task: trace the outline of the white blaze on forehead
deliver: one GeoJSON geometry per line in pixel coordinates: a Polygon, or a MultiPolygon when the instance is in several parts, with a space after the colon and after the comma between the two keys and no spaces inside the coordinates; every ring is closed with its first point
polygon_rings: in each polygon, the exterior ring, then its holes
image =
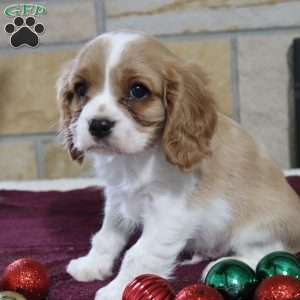
{"type": "Polygon", "coordinates": [[[109,49],[107,49],[108,54],[106,63],[105,68],[105,77],[104,88],[102,92],[100,93],[101,101],[108,107],[113,111],[117,109],[119,112],[119,110],[112,100],[113,94],[112,95],[113,86],[113,82],[111,82],[111,78],[110,73],[113,67],[114,67],[120,62],[122,57],[122,53],[128,46],[132,42],[136,40],[141,38],[141,35],[136,33],[130,33],[121,32],[117,33],[106,33],[101,37],[108,40],[109,49]]]}
{"type": "Polygon", "coordinates": [[[120,32],[118,33],[108,33],[103,35],[102,38],[106,39],[109,41],[110,49],[108,50],[109,54],[107,60],[105,68],[105,87],[109,82],[109,73],[111,69],[115,66],[121,61],[122,53],[125,50],[129,43],[141,38],[142,36],[143,35],[136,33],[132,33],[120,32]]]}
{"type": "Polygon", "coordinates": [[[86,105],[83,111],[83,115],[88,119],[92,118],[96,115],[103,115],[106,117],[116,117],[121,113],[116,104],[112,101],[113,97],[112,91],[113,85],[110,79],[110,73],[113,67],[117,65],[121,61],[122,53],[132,41],[142,38],[142,34],[135,33],[117,32],[115,33],[107,33],[100,35],[97,39],[105,40],[108,42],[104,44],[108,47],[106,50],[107,55],[106,59],[105,68],[105,76],[103,89],[86,105]],[[101,110],[99,109],[101,106],[101,110]]]}
{"type": "Polygon", "coordinates": [[[142,38],[143,36],[137,33],[123,32],[114,32],[110,33],[105,33],[98,38],[103,39],[108,41],[107,45],[108,45],[106,62],[105,67],[105,72],[104,87],[102,91],[95,97],[99,99],[94,104],[98,106],[102,102],[104,109],[109,107],[111,111],[113,111],[118,108],[114,104],[112,100],[113,96],[112,92],[113,90],[113,82],[111,82],[111,78],[110,73],[113,67],[114,67],[121,61],[123,52],[128,46],[132,42],[142,38]]]}

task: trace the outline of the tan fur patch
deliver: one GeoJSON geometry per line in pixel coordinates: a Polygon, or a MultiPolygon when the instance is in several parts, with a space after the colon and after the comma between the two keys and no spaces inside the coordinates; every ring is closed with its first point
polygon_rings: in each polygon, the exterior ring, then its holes
{"type": "Polygon", "coordinates": [[[199,187],[195,191],[190,201],[191,206],[202,207],[208,204],[215,199],[225,199],[229,204],[232,209],[232,217],[234,221],[231,227],[226,230],[231,234],[245,228],[249,224],[256,224],[258,229],[273,234],[274,238],[284,241],[290,248],[291,252],[300,250],[300,200],[296,194],[288,184],[281,171],[270,158],[264,148],[257,146],[253,138],[244,130],[224,115],[218,113],[218,123],[215,134],[211,143],[211,148],[212,152],[211,156],[204,160],[198,169],[199,179],[199,187]]]}
{"type": "Polygon", "coordinates": [[[213,135],[217,121],[215,105],[213,98],[210,92],[207,88],[208,84],[205,76],[199,66],[192,64],[179,65],[175,64],[170,70],[167,83],[167,115],[163,138],[163,145],[165,149],[168,160],[179,167],[182,171],[188,171],[196,166],[211,153],[210,145],[210,141],[213,135]]]}

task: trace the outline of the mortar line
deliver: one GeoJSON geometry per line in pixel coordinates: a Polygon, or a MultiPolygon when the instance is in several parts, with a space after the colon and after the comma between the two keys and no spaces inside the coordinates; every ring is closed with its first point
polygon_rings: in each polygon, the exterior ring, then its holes
{"type": "MultiPolygon", "coordinates": [[[[269,34],[283,34],[296,32],[300,32],[300,26],[290,26],[288,27],[275,27],[269,28],[247,29],[242,29],[236,32],[228,31],[197,32],[193,33],[184,33],[164,34],[160,34],[156,35],[159,39],[166,40],[174,41],[183,40],[192,40],[197,39],[201,40],[221,38],[231,38],[245,36],[257,36],[269,34]]],[[[79,41],[71,42],[51,42],[42,44],[36,49],[27,48],[15,49],[9,46],[9,40],[7,46],[0,46],[0,53],[11,53],[15,54],[22,53],[38,53],[43,51],[67,49],[71,50],[75,48],[79,48],[86,44],[93,37],[79,41]]],[[[106,9],[102,0],[94,0],[97,1],[101,1],[98,5],[104,9],[106,9]]],[[[103,32],[106,32],[107,29],[105,20],[104,21],[104,25],[103,32]]],[[[106,18],[104,15],[104,20],[106,18]]]]}
{"type": "Polygon", "coordinates": [[[97,33],[100,34],[106,32],[106,18],[105,5],[103,1],[104,0],[94,0],[94,3],[96,15],[96,19],[97,33]]]}
{"type": "Polygon", "coordinates": [[[167,34],[157,34],[156,37],[163,39],[170,39],[170,40],[174,39],[179,40],[177,39],[192,38],[206,39],[221,38],[230,38],[242,36],[249,36],[254,35],[252,36],[271,34],[281,34],[294,32],[300,32],[300,26],[290,26],[286,27],[274,27],[268,28],[246,29],[241,29],[237,31],[225,31],[227,30],[214,31],[181,33],[167,34]]]}
{"type": "Polygon", "coordinates": [[[48,133],[34,133],[26,134],[28,133],[8,134],[0,135],[0,143],[9,142],[13,142],[17,140],[28,141],[33,141],[33,140],[38,138],[43,139],[55,138],[57,135],[57,133],[55,132],[50,132],[48,133]]]}
{"type": "Polygon", "coordinates": [[[241,109],[240,89],[239,68],[239,57],[238,40],[237,38],[233,38],[231,39],[230,60],[231,82],[233,101],[233,113],[234,119],[240,123],[241,121],[241,113],[240,109],[241,109]]]}
{"type": "Polygon", "coordinates": [[[35,138],[34,144],[35,154],[35,158],[37,169],[37,175],[38,179],[46,178],[45,177],[45,161],[44,156],[43,147],[41,143],[41,140],[37,138],[35,138]]]}
{"type": "Polygon", "coordinates": [[[45,52],[53,50],[59,51],[60,50],[73,50],[78,48],[78,49],[86,44],[91,39],[80,40],[82,41],[70,42],[67,43],[63,42],[57,42],[41,44],[38,48],[28,48],[28,47],[17,49],[12,48],[8,43],[7,46],[0,46],[0,53],[9,53],[13,54],[26,53],[38,53],[45,52]]]}

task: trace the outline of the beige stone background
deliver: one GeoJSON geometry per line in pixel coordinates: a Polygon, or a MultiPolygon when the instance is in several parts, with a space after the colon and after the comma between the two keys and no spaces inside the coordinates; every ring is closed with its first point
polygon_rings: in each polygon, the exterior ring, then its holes
{"type": "MultiPolygon", "coordinates": [[[[176,53],[186,59],[198,61],[210,75],[212,87],[215,93],[219,109],[239,122],[259,140],[264,143],[277,163],[283,168],[292,167],[293,147],[292,135],[293,127],[293,113],[289,90],[289,76],[288,53],[294,37],[300,37],[300,0],[108,0],[53,0],[38,2],[47,5],[48,14],[37,19],[46,26],[46,31],[40,38],[40,46],[35,49],[24,48],[12,49],[9,44],[9,37],[2,28],[12,19],[0,15],[0,180],[73,177],[90,176],[91,172],[88,163],[80,167],[71,162],[59,143],[56,132],[58,116],[55,101],[55,81],[61,65],[73,56],[84,43],[93,37],[104,32],[117,29],[129,29],[142,30],[155,35],[176,53]]],[[[0,10],[18,1],[0,1],[0,10]]]]}

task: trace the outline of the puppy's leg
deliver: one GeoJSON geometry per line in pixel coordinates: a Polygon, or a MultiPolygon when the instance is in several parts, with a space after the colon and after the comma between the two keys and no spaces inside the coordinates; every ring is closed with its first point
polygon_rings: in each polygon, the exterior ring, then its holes
{"type": "Polygon", "coordinates": [[[103,224],[101,230],[94,235],[92,239],[92,247],[87,255],[73,260],[67,265],[67,272],[78,281],[90,281],[98,279],[101,280],[111,275],[115,258],[118,256],[126,244],[131,228],[129,225],[122,221],[121,216],[112,208],[106,206],[103,224]]]}
{"type": "Polygon", "coordinates": [[[212,262],[207,265],[202,274],[202,281],[204,281],[208,273],[213,266],[218,263],[224,260],[231,259],[235,259],[243,262],[250,266],[254,271],[258,263],[264,256],[274,251],[281,251],[285,249],[283,243],[273,238],[269,234],[262,231],[257,230],[253,229],[253,231],[246,230],[242,232],[234,238],[232,242],[233,246],[232,248],[236,256],[224,257],[212,262]],[[248,234],[251,232],[252,234],[248,234]]]}
{"type": "Polygon", "coordinates": [[[167,278],[172,272],[178,255],[185,245],[190,233],[189,231],[190,227],[182,220],[178,221],[180,217],[177,217],[171,220],[165,215],[161,212],[159,217],[157,216],[148,221],[144,224],[144,228],[142,236],[132,248],[128,250],[123,260],[121,268],[117,277],[107,286],[99,290],[96,296],[95,300],[121,300],[123,291],[127,284],[137,276],[143,274],[154,274],[167,278]]]}

